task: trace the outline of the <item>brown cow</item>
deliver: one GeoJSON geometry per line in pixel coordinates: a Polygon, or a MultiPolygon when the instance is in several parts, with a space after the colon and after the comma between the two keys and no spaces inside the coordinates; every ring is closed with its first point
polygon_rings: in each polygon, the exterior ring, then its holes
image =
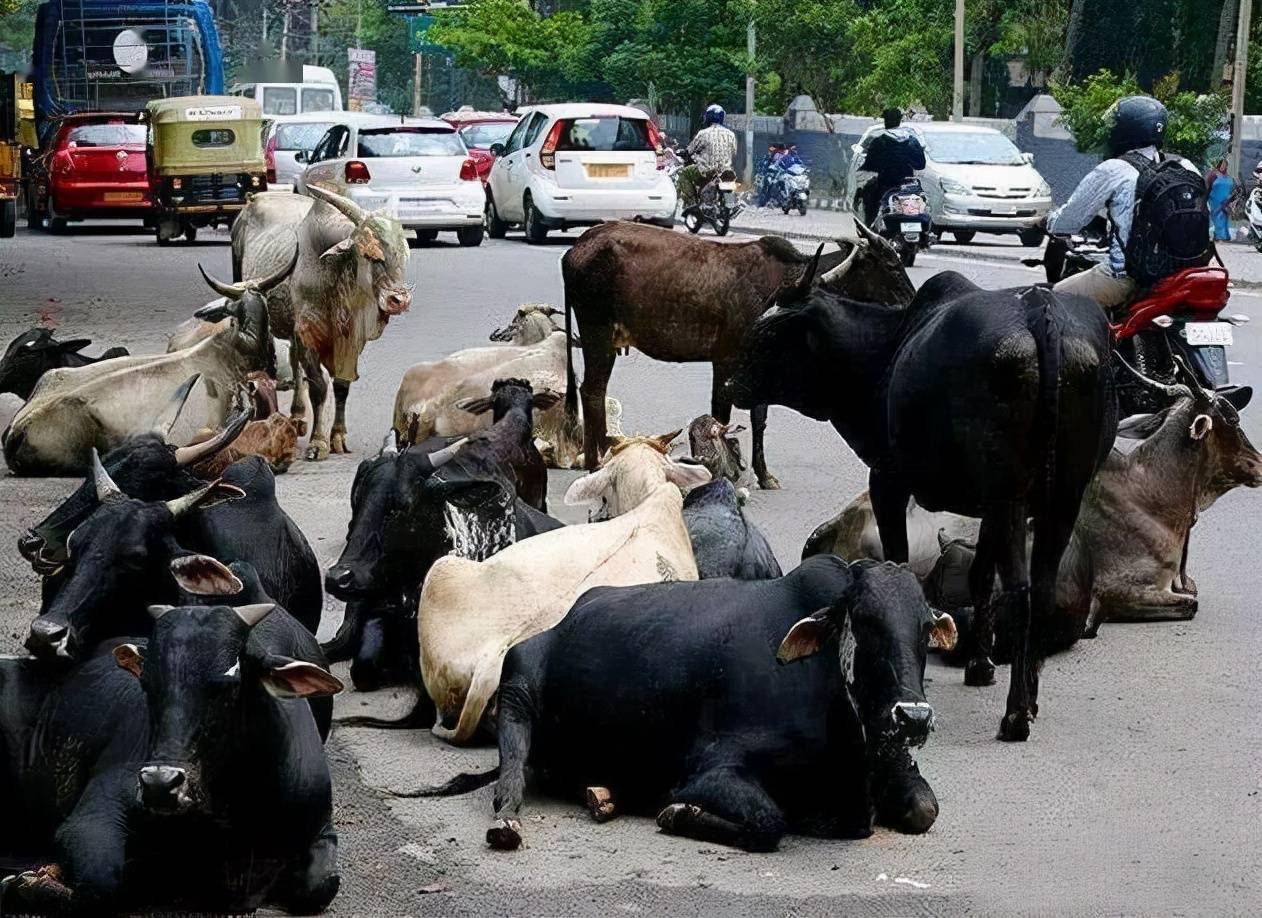
{"type": "MultiPolygon", "coordinates": [[[[799,281],[812,260],[783,238],[767,236],[745,243],[717,243],[642,224],[615,221],[589,229],[562,258],[567,332],[571,331],[571,315],[577,319],[584,361],[582,388],[586,468],[594,469],[608,445],[605,412],[606,391],[618,349],[634,347],[652,358],[673,362],[711,362],[713,366],[711,414],[722,423],[730,421],[731,401],[723,392],[747,330],[764,311],[778,291],[799,281]]],[[[915,290],[889,246],[857,246],[841,241],[839,251],[821,258],[820,271],[832,272],[856,254],[863,263],[837,277],[841,293],[852,298],[892,304],[908,304],[915,290]]],[[[767,407],[752,408],[753,467],[762,488],[778,488],[777,480],[767,471],[763,447],[767,407]]],[[[578,410],[572,355],[567,345],[567,416],[576,418],[578,410]]]]}

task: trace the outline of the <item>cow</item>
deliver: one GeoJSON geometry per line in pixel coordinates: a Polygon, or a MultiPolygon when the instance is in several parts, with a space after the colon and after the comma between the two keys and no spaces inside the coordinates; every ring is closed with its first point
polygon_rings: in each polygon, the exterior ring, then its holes
{"type": "MultiPolygon", "coordinates": [[[[393,425],[401,445],[420,442],[432,436],[463,436],[485,427],[488,419],[461,410],[460,403],[487,395],[495,379],[507,377],[526,378],[536,390],[553,389],[559,392],[565,384],[565,332],[555,328],[552,316],[560,312],[551,306],[528,304],[519,308],[511,323],[492,332],[489,338],[505,345],[464,349],[437,361],[414,365],[405,373],[395,397],[393,425]]],[[[535,415],[535,434],[551,468],[572,468],[581,452],[581,428],[568,422],[564,407],[559,404],[535,415]]],[[[622,406],[612,399],[607,400],[609,430],[616,433],[622,406]]]]}
{"type": "MultiPolygon", "coordinates": [[[[813,285],[809,271],[803,282],[780,297],[778,307],[754,323],[729,386],[736,406],[777,403],[832,424],[870,469],[869,486],[886,559],[905,563],[909,556],[905,515],[910,497],[925,508],[981,518],[979,557],[970,574],[977,618],[977,648],[965,669],[965,683],[982,686],[994,681],[992,591],[996,569],[1003,585],[1001,599],[1014,605],[1016,644],[1007,703],[997,736],[1004,741],[1025,741],[1037,709],[1040,636],[1054,617],[1057,568],[1071,537],[1082,495],[1111,448],[1118,421],[1110,369],[1109,329],[1104,315],[1093,301],[1036,287],[984,291],[952,271],[927,280],[907,307],[864,302],[838,294],[832,278],[813,285]],[[1026,562],[1026,520],[1033,519],[1033,558],[1026,562]]],[[[865,244],[889,247],[878,238],[865,244]]]]}
{"type": "Polygon", "coordinates": [[[666,454],[678,431],[660,436],[615,439],[603,467],[573,482],[564,497],[567,505],[604,504],[613,518],[605,521],[564,527],[515,544],[480,562],[452,556],[437,559],[425,579],[419,601],[418,628],[423,683],[437,710],[433,734],[459,745],[472,741],[497,687],[503,656],[513,645],[557,624],[580,594],[592,586],[697,579],[696,564],[682,514],[682,489],[706,483],[711,476],[703,466],[677,463],[666,454]]]}
{"type": "MultiPolygon", "coordinates": [[[[587,230],[562,258],[567,333],[576,321],[583,357],[582,405],[586,468],[594,469],[607,444],[604,402],[617,351],[635,347],[651,358],[674,362],[710,362],[714,368],[710,413],[725,424],[730,418],[731,402],[724,387],[734,368],[745,333],[778,290],[798,280],[812,262],[784,238],[768,236],[745,243],[722,244],[630,222],[610,222],[587,230]]],[[[897,257],[891,262],[885,249],[841,244],[841,250],[824,257],[822,267],[827,271],[854,253],[865,263],[840,282],[850,296],[909,302],[914,291],[897,257]]],[[[752,407],[753,468],[761,488],[776,488],[779,482],[767,471],[763,447],[767,406],[752,407]]],[[[571,347],[567,345],[566,411],[573,424],[578,422],[578,403],[571,347]]]]}
{"type": "MultiPolygon", "coordinates": [[[[275,273],[241,284],[241,295],[224,306],[198,310],[197,317],[218,321],[231,316],[232,322],[190,349],[161,355],[123,357],[83,367],[50,370],[3,434],[3,451],[11,472],[18,475],[82,475],[88,470],[90,450],[109,451],[130,436],[157,428],[168,434],[196,380],[200,379],[210,400],[205,426],[216,428],[222,424],[239,389],[248,374],[275,365],[264,295],[287,278],[295,263],[293,257],[275,273]]],[[[203,271],[208,283],[218,283],[203,271]]]]}
{"type": "Polygon", "coordinates": [[[700,578],[771,579],[781,576],[782,572],[773,552],[764,535],[743,513],[736,488],[725,478],[718,478],[691,490],[685,497],[682,513],[688,531],[700,578]]]}
{"type": "Polygon", "coordinates": [[[714,479],[725,478],[740,489],[743,482],[746,466],[736,434],[745,429],[742,425],[720,422],[709,415],[700,415],[689,424],[688,433],[690,454],[708,468],[714,479]]]}
{"type": "Polygon", "coordinates": [[[810,559],[782,579],[752,582],[717,580],[588,589],[555,627],[514,646],[505,657],[498,704],[499,769],[488,842],[493,848],[514,849],[522,843],[520,817],[527,764],[549,789],[576,799],[585,790],[619,810],[657,812],[657,825],[667,833],[757,851],[774,851],[787,831],[833,838],[863,838],[871,834],[874,821],[906,833],[924,833],[937,818],[939,804],[908,750],[926,741],[935,721],[922,684],[927,648],[953,640],[953,622],[927,608],[916,580],[904,567],[866,562],[851,565],[828,556],[810,559]]]}
{"type": "MultiPolygon", "coordinates": [[[[288,470],[297,456],[298,446],[298,424],[291,418],[275,412],[263,420],[251,420],[244,428],[241,433],[229,446],[195,465],[192,472],[200,478],[210,480],[224,474],[228,467],[241,459],[251,456],[257,456],[263,459],[274,474],[282,474],[288,470]]],[[[192,442],[201,442],[199,437],[192,442]]]]}
{"type": "Polygon", "coordinates": [[[125,347],[110,348],[94,359],[78,353],[92,343],[90,339],[82,338],[57,341],[50,329],[38,327],[22,333],[12,340],[0,358],[0,393],[12,393],[24,400],[28,399],[42,375],[50,369],[86,366],[117,357],[126,357],[129,353],[125,347]]]}
{"type": "Polygon", "coordinates": [[[317,561],[299,530],[276,503],[274,476],[259,457],[251,457],[229,468],[232,473],[173,499],[145,501],[126,496],[94,453],[93,487],[98,504],[69,535],[56,589],[30,627],[26,648],[41,658],[75,659],[98,641],[116,634],[144,634],[149,624],[145,608],[178,597],[175,579],[169,571],[173,561],[189,577],[202,577],[202,592],[218,595],[235,593],[240,586],[224,562],[247,560],[256,567],[265,589],[313,634],[317,631],[323,605],[317,561]]]}
{"type": "Polygon", "coordinates": [[[290,342],[290,359],[295,385],[290,415],[305,426],[308,387],[311,395],[312,425],[306,459],[323,460],[331,453],[348,453],[345,411],[350,386],[358,377],[358,361],[366,343],[380,337],[390,319],[407,311],[412,303],[411,287],[405,280],[410,251],[406,233],[397,221],[381,213],[369,213],[348,197],[308,184],[305,195],[266,193],[253,196],[232,226],[233,279],[268,272],[291,257],[294,231],[297,235],[298,262],[288,283],[275,288],[267,298],[273,335],[290,342]],[[331,375],[336,412],[330,433],[324,431],[323,413],[328,392],[323,369],[331,375]]]}

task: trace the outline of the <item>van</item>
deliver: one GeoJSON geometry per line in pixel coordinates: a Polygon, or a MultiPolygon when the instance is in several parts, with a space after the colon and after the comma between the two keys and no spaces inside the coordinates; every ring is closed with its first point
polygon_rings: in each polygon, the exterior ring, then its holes
{"type": "Polygon", "coordinates": [[[309,65],[302,65],[303,82],[252,82],[235,84],[230,91],[232,95],[240,95],[255,99],[262,105],[264,116],[279,116],[313,112],[344,111],[343,102],[339,86],[331,68],[309,65]]]}

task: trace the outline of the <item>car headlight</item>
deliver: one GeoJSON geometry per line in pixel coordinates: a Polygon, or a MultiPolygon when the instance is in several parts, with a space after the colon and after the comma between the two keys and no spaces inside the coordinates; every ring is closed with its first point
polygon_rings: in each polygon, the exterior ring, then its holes
{"type": "Polygon", "coordinates": [[[1052,194],[1052,191],[1049,184],[1044,180],[1038,184],[1032,195],[1038,198],[1050,198],[1052,194]]]}
{"type": "Polygon", "coordinates": [[[962,195],[972,195],[972,189],[963,183],[954,180],[943,178],[940,183],[943,192],[947,194],[962,195]]]}

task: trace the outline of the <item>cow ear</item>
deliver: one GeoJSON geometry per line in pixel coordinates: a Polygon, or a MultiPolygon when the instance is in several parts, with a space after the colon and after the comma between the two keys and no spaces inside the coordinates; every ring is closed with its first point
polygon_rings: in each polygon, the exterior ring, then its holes
{"type": "Polygon", "coordinates": [[[537,410],[543,411],[552,408],[561,401],[562,395],[554,390],[550,389],[545,389],[535,393],[532,398],[532,407],[537,410]]]}
{"type": "Polygon", "coordinates": [[[384,262],[385,257],[382,245],[376,234],[370,231],[361,233],[356,243],[361,256],[373,262],[384,262]]]}
{"type": "Polygon", "coordinates": [[[957,627],[952,617],[946,613],[942,613],[931,610],[933,618],[933,624],[929,634],[929,641],[928,646],[930,650],[949,651],[955,648],[958,637],[957,627]]]}
{"type": "Polygon", "coordinates": [[[355,244],[353,239],[349,237],[332,246],[320,255],[320,259],[332,259],[337,258],[348,253],[355,244]]]}
{"type": "Polygon", "coordinates": [[[603,468],[586,475],[574,481],[567,490],[563,500],[566,506],[580,506],[590,504],[598,504],[610,486],[612,477],[608,468],[603,468]]]}
{"type": "Polygon", "coordinates": [[[1250,403],[1253,392],[1251,386],[1238,386],[1218,393],[1220,397],[1226,400],[1235,408],[1237,412],[1241,412],[1250,403]]]}
{"type": "Polygon", "coordinates": [[[1200,440],[1209,434],[1212,429],[1213,423],[1212,419],[1209,415],[1203,414],[1198,414],[1193,420],[1189,428],[1189,435],[1194,440],[1200,440]]]}
{"type": "Polygon", "coordinates": [[[173,559],[170,564],[170,570],[178,586],[185,592],[199,596],[220,596],[235,595],[241,592],[243,588],[242,582],[229,568],[213,557],[199,554],[189,554],[173,559]]]}
{"type": "Polygon", "coordinates": [[[776,655],[777,661],[783,665],[811,656],[820,650],[834,632],[834,627],[829,618],[829,610],[820,610],[812,615],[802,619],[793,625],[782,640],[776,655]]]}
{"type": "Polygon", "coordinates": [[[117,665],[138,678],[142,675],[143,668],[143,655],[136,644],[126,643],[114,647],[113,654],[117,665]]]}
{"type": "Polygon", "coordinates": [[[344,690],[344,684],[336,677],[316,664],[285,657],[274,656],[269,658],[268,663],[261,675],[261,680],[268,693],[277,698],[289,699],[332,696],[344,690]]]}
{"type": "Polygon", "coordinates": [[[458,402],[456,406],[459,410],[476,415],[484,414],[492,409],[493,403],[491,397],[481,397],[483,398],[466,399],[458,402]]]}
{"type": "Polygon", "coordinates": [[[711,472],[703,465],[680,461],[679,462],[667,460],[665,472],[667,480],[682,489],[686,489],[704,484],[711,480],[711,472]]]}

